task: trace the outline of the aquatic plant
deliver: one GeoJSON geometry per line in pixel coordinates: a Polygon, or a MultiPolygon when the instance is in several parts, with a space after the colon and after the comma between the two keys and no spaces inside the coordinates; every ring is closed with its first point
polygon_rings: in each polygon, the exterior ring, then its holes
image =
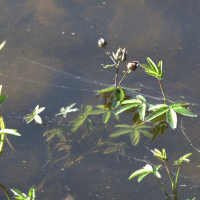
{"type": "Polygon", "coordinates": [[[30,188],[28,195],[28,196],[20,191],[16,189],[10,189],[14,194],[15,196],[14,197],[15,199],[24,200],[35,200],[35,189],[34,188],[30,188]]]}
{"type": "Polygon", "coordinates": [[[33,121],[34,119],[36,123],[42,124],[42,120],[40,116],[38,114],[42,112],[45,108],[46,107],[41,107],[40,109],[38,104],[33,111],[33,112],[25,116],[24,119],[26,121],[26,125],[27,124],[33,121]]]}
{"type": "MultiPolygon", "coordinates": [[[[174,165],[177,165],[178,167],[177,173],[176,176],[175,181],[173,181],[172,177],[167,164],[168,159],[165,149],[162,150],[162,152],[157,149],[152,150],[151,151],[154,155],[154,156],[161,160],[164,164],[170,179],[172,187],[172,192],[174,196],[174,199],[177,199],[177,187],[178,179],[180,171],[181,166],[183,162],[188,162],[191,161],[187,158],[193,154],[191,153],[189,153],[183,156],[176,161],[174,161],[174,165]]],[[[162,168],[162,165],[157,165],[154,167],[153,167],[149,164],[142,168],[144,169],[140,169],[134,172],[129,178],[129,180],[137,176],[139,176],[138,178],[138,182],[139,182],[145,177],[149,174],[152,173],[156,178],[161,188],[165,194],[168,199],[170,199],[169,195],[168,195],[163,186],[159,180],[161,177],[160,173],[158,171],[161,166],[162,168]]]]}

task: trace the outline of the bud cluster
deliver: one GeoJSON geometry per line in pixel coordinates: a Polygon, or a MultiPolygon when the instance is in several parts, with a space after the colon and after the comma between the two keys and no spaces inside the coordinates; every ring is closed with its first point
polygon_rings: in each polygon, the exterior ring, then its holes
{"type": "Polygon", "coordinates": [[[127,60],[127,52],[125,48],[123,49],[119,48],[116,53],[115,55],[113,52],[113,56],[116,60],[120,61],[124,61],[127,60]]]}

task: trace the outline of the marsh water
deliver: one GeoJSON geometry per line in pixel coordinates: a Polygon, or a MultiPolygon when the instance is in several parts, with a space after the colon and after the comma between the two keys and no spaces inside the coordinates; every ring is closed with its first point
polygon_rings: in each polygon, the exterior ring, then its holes
{"type": "MultiPolygon", "coordinates": [[[[163,87],[170,101],[182,101],[194,104],[190,109],[199,115],[200,83],[199,79],[200,73],[199,67],[200,40],[199,13],[200,1],[162,0],[112,0],[108,1],[86,0],[63,1],[65,0],[28,1],[18,0],[19,1],[2,0],[0,15],[0,41],[7,40],[5,47],[0,51],[0,82],[3,86],[3,94],[9,94],[6,100],[1,107],[1,114],[5,119],[6,128],[16,128],[22,137],[7,136],[17,152],[12,151],[6,142],[0,162],[0,182],[8,189],[15,188],[25,193],[33,186],[37,188],[36,199],[61,200],[68,198],[77,200],[100,199],[108,200],[157,199],[166,199],[154,177],[150,175],[139,183],[136,178],[129,181],[129,176],[135,171],[143,167],[148,163],[155,165],[162,164],[151,154],[150,149],[160,149],[165,148],[169,158],[169,164],[174,179],[177,167],[173,166],[173,162],[185,154],[192,153],[189,163],[184,163],[180,172],[178,195],[179,199],[187,199],[194,196],[200,198],[199,190],[200,160],[198,149],[200,149],[199,117],[193,118],[178,116],[178,125],[177,130],[167,129],[164,137],[159,136],[151,143],[151,138],[141,135],[139,143],[135,146],[132,145],[128,134],[111,140],[112,144],[127,143],[123,155],[119,150],[106,154],[105,151],[111,143],[106,144],[100,148],[96,148],[100,138],[105,141],[109,139],[109,135],[118,129],[114,125],[121,124],[133,125],[133,112],[121,113],[119,122],[112,118],[106,126],[101,121],[102,115],[91,117],[93,130],[82,138],[86,131],[86,124],[82,124],[73,134],[69,135],[67,131],[70,123],[81,115],[80,112],[69,113],[67,117],[60,122],[61,117],[55,115],[60,112],[60,108],[76,103],[74,107],[80,109],[82,105],[89,105],[96,109],[95,105],[104,104],[104,99],[95,91],[114,85],[115,68],[104,69],[101,64],[111,64],[111,61],[102,48],[98,48],[97,43],[98,38],[105,38],[108,42],[108,50],[116,52],[119,46],[128,49],[129,61],[136,60],[147,65],[146,57],[150,57],[156,63],[162,59],[164,74],[163,87]],[[46,109],[40,114],[44,123],[41,125],[33,123],[27,124],[23,121],[23,117],[32,111],[37,105],[46,109]],[[62,129],[66,140],[64,144],[56,136],[49,142],[43,134],[48,130],[62,129]],[[66,151],[62,145],[70,145],[70,158],[66,156],[66,151]],[[189,139],[185,137],[184,132],[189,139]]],[[[162,94],[156,79],[147,75],[142,68],[138,68],[136,72],[130,73],[123,82],[124,86],[138,89],[127,93],[133,99],[137,93],[145,96],[148,102],[154,104],[162,102],[162,94]]],[[[171,185],[165,169],[161,168],[161,181],[170,195],[171,185]]],[[[118,77],[122,76],[127,64],[123,63],[118,77]]],[[[6,199],[5,194],[0,190],[0,198],[6,199]]]]}

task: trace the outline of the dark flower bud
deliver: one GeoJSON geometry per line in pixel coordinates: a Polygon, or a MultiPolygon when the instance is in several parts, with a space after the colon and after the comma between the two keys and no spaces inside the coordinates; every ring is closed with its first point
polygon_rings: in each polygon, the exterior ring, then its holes
{"type": "Polygon", "coordinates": [[[98,41],[98,46],[101,47],[105,47],[107,44],[106,40],[102,38],[101,37],[98,41]]]}
{"type": "Polygon", "coordinates": [[[131,61],[133,62],[129,62],[127,65],[127,69],[132,71],[136,71],[136,69],[139,65],[140,64],[139,61],[131,61]]]}

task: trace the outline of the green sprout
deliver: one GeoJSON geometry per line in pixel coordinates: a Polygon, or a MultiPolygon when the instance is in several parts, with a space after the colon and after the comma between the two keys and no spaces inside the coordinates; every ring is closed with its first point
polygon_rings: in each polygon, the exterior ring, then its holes
{"type": "MultiPolygon", "coordinates": [[[[167,158],[165,149],[161,150],[163,151],[161,152],[157,149],[153,149],[155,150],[151,150],[151,151],[154,155],[156,157],[162,161],[165,165],[165,167],[169,176],[172,186],[172,191],[175,197],[174,199],[177,199],[177,189],[178,177],[180,172],[180,168],[183,162],[188,162],[191,161],[187,158],[193,153],[189,153],[183,156],[178,160],[174,162],[174,165],[178,165],[178,170],[176,176],[175,183],[173,180],[170,173],[169,169],[167,165],[168,158],[167,158]]],[[[139,176],[138,178],[138,182],[139,182],[146,176],[151,173],[155,176],[160,186],[167,197],[168,198],[170,199],[169,195],[168,195],[158,178],[161,178],[161,176],[158,170],[162,165],[158,165],[153,168],[151,165],[147,164],[143,169],[138,170],[133,173],[129,178],[129,180],[137,176],[139,176]]],[[[193,199],[195,198],[190,198],[193,199]]]]}
{"type": "Polygon", "coordinates": [[[60,110],[60,113],[59,113],[54,116],[63,115],[63,118],[66,118],[67,117],[67,113],[71,112],[75,112],[79,110],[79,109],[76,108],[72,109],[71,108],[77,103],[74,103],[65,108],[63,106],[60,110]]]}
{"type": "Polygon", "coordinates": [[[24,119],[26,122],[26,124],[30,123],[31,121],[35,120],[36,123],[42,124],[42,120],[40,116],[38,114],[42,112],[45,108],[46,107],[41,107],[40,109],[38,104],[33,111],[33,112],[25,116],[24,119]]]}
{"type": "Polygon", "coordinates": [[[15,196],[14,197],[15,199],[24,200],[34,200],[35,198],[35,189],[34,188],[30,188],[28,196],[20,191],[16,189],[10,189],[14,194],[15,196]]]}

